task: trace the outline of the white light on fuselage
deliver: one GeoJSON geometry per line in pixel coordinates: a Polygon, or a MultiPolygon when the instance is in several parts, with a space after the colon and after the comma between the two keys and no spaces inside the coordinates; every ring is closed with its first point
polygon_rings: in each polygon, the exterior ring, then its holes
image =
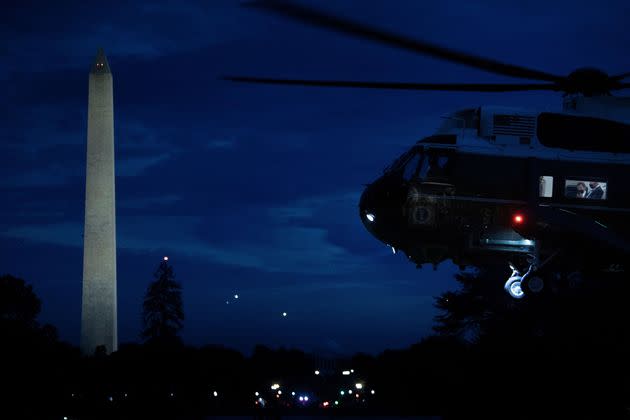
{"type": "Polygon", "coordinates": [[[375,218],[375,215],[371,213],[367,213],[366,216],[367,220],[371,222],[374,222],[375,218]]]}

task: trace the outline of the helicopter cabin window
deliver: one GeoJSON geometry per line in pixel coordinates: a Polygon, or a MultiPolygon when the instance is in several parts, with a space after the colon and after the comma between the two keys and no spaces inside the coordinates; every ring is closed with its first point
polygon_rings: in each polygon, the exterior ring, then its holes
{"type": "Polygon", "coordinates": [[[592,200],[607,200],[607,182],[603,182],[599,180],[585,179],[567,179],[565,182],[565,197],[570,198],[592,200]]]}
{"type": "Polygon", "coordinates": [[[539,197],[549,198],[553,196],[553,176],[540,176],[539,179],[539,197]]]}

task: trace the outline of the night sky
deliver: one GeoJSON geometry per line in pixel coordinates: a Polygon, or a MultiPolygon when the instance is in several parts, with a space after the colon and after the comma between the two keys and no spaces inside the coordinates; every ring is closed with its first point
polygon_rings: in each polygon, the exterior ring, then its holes
{"type": "MultiPolygon", "coordinates": [[[[418,269],[368,234],[358,217],[358,200],[364,184],[373,181],[393,159],[440,124],[440,116],[457,109],[488,104],[559,110],[562,96],[552,93],[520,93],[498,94],[411,92],[246,85],[219,80],[222,75],[422,82],[506,82],[519,81],[345,37],[240,6],[239,1],[206,2],[93,2],[11,2],[1,12],[0,85],[2,91],[0,164],[0,270],[26,279],[43,301],[41,320],[58,326],[61,338],[78,345],[80,326],[88,73],[98,47],[104,47],[114,78],[117,207],[119,342],[139,341],[143,295],[163,255],[168,255],[182,286],[186,318],[183,338],[187,344],[223,344],[248,353],[256,343],[297,347],[322,354],[345,354],[361,350],[372,353],[413,344],[432,331],[433,296],[455,286],[453,264],[418,269]]],[[[596,66],[613,75],[630,70],[629,1],[451,1],[351,1],[307,2],[338,14],[445,46],[554,73],[566,74],[580,66],[596,66]]]]}

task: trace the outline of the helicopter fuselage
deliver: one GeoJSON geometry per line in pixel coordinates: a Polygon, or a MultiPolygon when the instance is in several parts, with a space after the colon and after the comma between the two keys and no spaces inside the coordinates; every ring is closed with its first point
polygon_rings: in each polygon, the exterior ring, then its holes
{"type": "MultiPolygon", "coordinates": [[[[368,231],[395,251],[401,250],[416,264],[438,264],[448,258],[460,266],[477,265],[489,261],[522,259],[535,252],[550,253],[559,248],[574,258],[579,255],[582,262],[591,260],[601,265],[619,264],[630,237],[628,218],[630,214],[630,149],[619,139],[630,133],[630,126],[611,121],[604,138],[593,138],[591,150],[585,150],[589,144],[574,148],[549,147],[544,144],[571,144],[571,139],[554,138],[562,127],[570,126],[575,131],[575,117],[567,114],[541,114],[509,113],[502,109],[477,109],[463,112],[450,118],[438,133],[420,141],[390,166],[380,178],[366,188],[360,202],[361,218],[368,231]],[[615,152],[607,151],[613,144],[615,152]]],[[[581,118],[581,122],[601,130],[607,120],[581,118]]],[[[582,129],[582,135],[593,135],[586,129],[582,129]]]]}

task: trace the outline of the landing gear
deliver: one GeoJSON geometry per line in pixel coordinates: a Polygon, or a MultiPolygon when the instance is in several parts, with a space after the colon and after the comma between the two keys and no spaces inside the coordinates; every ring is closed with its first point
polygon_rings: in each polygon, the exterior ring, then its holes
{"type": "Polygon", "coordinates": [[[512,297],[516,299],[522,299],[525,295],[523,287],[523,281],[529,273],[532,266],[525,275],[521,275],[519,271],[510,263],[510,268],[512,269],[512,273],[507,281],[504,286],[505,291],[512,297]]]}

